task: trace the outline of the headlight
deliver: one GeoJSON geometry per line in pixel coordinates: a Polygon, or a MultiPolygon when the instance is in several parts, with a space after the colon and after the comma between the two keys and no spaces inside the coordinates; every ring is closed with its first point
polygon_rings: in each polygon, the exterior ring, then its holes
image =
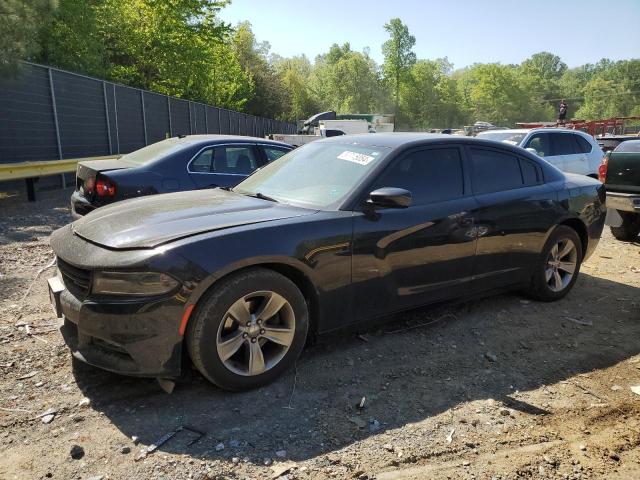
{"type": "Polygon", "coordinates": [[[152,272],[113,272],[103,271],[94,273],[92,288],[92,294],[118,295],[151,296],[165,294],[176,288],[179,284],[179,282],[167,274],[152,272]]]}

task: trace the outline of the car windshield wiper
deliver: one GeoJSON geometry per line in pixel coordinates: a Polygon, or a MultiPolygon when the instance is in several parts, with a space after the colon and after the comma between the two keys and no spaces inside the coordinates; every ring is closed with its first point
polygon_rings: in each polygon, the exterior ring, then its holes
{"type": "Polygon", "coordinates": [[[246,195],[252,197],[264,200],[271,201],[276,203],[280,203],[279,202],[278,200],[274,198],[261,193],[262,192],[256,192],[252,194],[247,193],[246,195]]]}

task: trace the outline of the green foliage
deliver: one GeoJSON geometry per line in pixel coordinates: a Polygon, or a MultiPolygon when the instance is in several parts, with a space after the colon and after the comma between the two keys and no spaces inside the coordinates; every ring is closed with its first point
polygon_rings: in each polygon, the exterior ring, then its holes
{"type": "Polygon", "coordinates": [[[464,115],[457,101],[456,81],[450,77],[452,66],[446,58],[433,60],[419,60],[411,69],[409,77],[401,89],[401,110],[402,114],[398,121],[406,124],[407,128],[422,130],[438,127],[460,124],[464,120],[464,115]]]}
{"type": "Polygon", "coordinates": [[[167,94],[211,103],[230,108],[241,108],[253,94],[253,82],[233,52],[230,37],[233,29],[216,18],[219,10],[226,5],[227,1],[205,0],[62,0],[51,20],[42,25],[39,36],[42,47],[36,60],[62,68],[107,78],[118,82],[167,94]]]}
{"type": "Polygon", "coordinates": [[[319,100],[320,110],[334,110],[340,113],[367,113],[375,110],[380,83],[377,67],[374,61],[369,57],[368,52],[355,52],[351,50],[350,46],[347,42],[341,47],[334,43],[327,54],[316,59],[316,63],[310,81],[310,87],[319,100]]]}
{"type": "Polygon", "coordinates": [[[607,118],[611,117],[637,115],[640,111],[640,60],[631,60],[612,62],[601,60],[593,69],[591,77],[584,86],[584,102],[574,116],[582,118],[607,118]]]}
{"type": "Polygon", "coordinates": [[[253,93],[249,98],[244,108],[247,112],[272,118],[280,117],[286,108],[287,100],[283,80],[276,72],[275,68],[269,61],[270,46],[267,41],[259,43],[255,37],[248,22],[244,22],[237,26],[233,39],[233,46],[235,54],[246,75],[252,80],[254,86],[253,93]]]}
{"type": "Polygon", "coordinates": [[[391,37],[382,46],[382,50],[385,60],[383,66],[384,79],[391,84],[394,92],[395,104],[395,113],[397,114],[400,101],[400,90],[403,83],[409,75],[411,67],[416,63],[416,56],[412,49],[416,42],[415,37],[410,34],[407,26],[403,24],[399,18],[393,18],[384,27],[391,37]]]}
{"type": "Polygon", "coordinates": [[[396,113],[396,128],[414,130],[463,126],[479,120],[506,126],[522,121],[551,121],[557,119],[559,99],[566,98],[569,104],[568,118],[592,119],[640,114],[640,60],[611,61],[607,59],[570,69],[558,56],[548,52],[536,53],[518,65],[478,64],[456,71],[447,59],[417,59],[413,50],[416,40],[399,18],[391,19],[384,27],[389,36],[382,46],[384,63],[378,66],[367,51],[353,51],[349,43],[335,44],[312,62],[305,55],[286,58],[271,53],[269,43],[257,40],[248,21],[233,28],[219,19],[219,13],[229,0],[0,0],[0,75],[15,72],[19,59],[28,59],[150,90],[287,121],[303,119],[324,110],[334,110],[340,113],[396,113]]]}
{"type": "Polygon", "coordinates": [[[281,57],[275,56],[271,59],[277,74],[281,79],[284,90],[284,97],[288,100],[285,104],[284,109],[277,118],[294,122],[299,119],[305,119],[318,112],[321,108],[317,99],[310,90],[310,79],[313,66],[306,56],[302,56],[294,57],[285,59],[281,57]]]}
{"type": "Polygon", "coordinates": [[[17,70],[19,60],[28,59],[40,49],[37,40],[37,31],[55,6],[55,2],[51,0],[1,0],[0,5],[0,74],[9,75],[14,74],[17,70]]]}

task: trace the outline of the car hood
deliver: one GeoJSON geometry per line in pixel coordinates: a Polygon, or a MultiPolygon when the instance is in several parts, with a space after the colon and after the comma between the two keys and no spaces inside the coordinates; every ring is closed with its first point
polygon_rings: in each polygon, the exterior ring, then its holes
{"type": "Polygon", "coordinates": [[[118,202],[95,210],[72,224],[72,229],[75,234],[91,242],[113,249],[153,248],[171,241],[201,233],[311,214],[315,211],[245,196],[219,189],[207,189],[149,196],[118,202]]]}

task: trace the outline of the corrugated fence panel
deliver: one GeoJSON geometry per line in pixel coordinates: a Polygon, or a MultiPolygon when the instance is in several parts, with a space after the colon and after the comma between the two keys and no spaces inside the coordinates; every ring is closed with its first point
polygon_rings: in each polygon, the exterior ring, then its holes
{"type": "Polygon", "coordinates": [[[167,97],[162,95],[149,92],[144,92],[145,117],[147,132],[147,143],[154,143],[170,136],[169,115],[168,110],[167,97]]]}
{"type": "Polygon", "coordinates": [[[116,95],[116,107],[119,138],[119,153],[126,153],[136,150],[145,146],[145,136],[142,109],[142,100],[140,90],[116,85],[115,89],[116,95]]]}
{"type": "Polygon", "coordinates": [[[295,132],[295,125],[166,96],[36,64],[22,63],[16,78],[0,78],[0,163],[57,159],[61,153],[63,158],[76,158],[129,152],[171,136],[180,135],[213,133],[245,135],[262,137],[270,133],[295,132]]]}
{"type": "Polygon", "coordinates": [[[228,133],[236,135],[239,135],[239,112],[229,111],[229,131],[228,133]]]}
{"type": "Polygon", "coordinates": [[[231,132],[229,111],[225,109],[221,109],[219,110],[220,116],[220,133],[223,134],[230,134],[231,132]]]}
{"type": "Polygon", "coordinates": [[[106,99],[106,103],[107,107],[106,110],[108,117],[108,135],[110,138],[110,149],[109,153],[112,154],[118,152],[118,145],[119,141],[115,99],[115,85],[110,83],[103,82],[103,93],[106,99]]]}
{"type": "Polygon", "coordinates": [[[210,106],[206,106],[206,113],[205,111],[207,122],[207,133],[215,134],[220,133],[219,116],[219,109],[210,106]]]}
{"type": "Polygon", "coordinates": [[[186,135],[190,134],[190,123],[189,102],[182,100],[172,98],[170,99],[171,111],[171,116],[172,132],[173,136],[180,135],[186,135]]]}
{"type": "Polygon", "coordinates": [[[194,117],[195,121],[193,133],[198,134],[207,134],[207,122],[205,105],[201,103],[192,103],[192,109],[194,113],[194,117]]]}
{"type": "Polygon", "coordinates": [[[74,158],[107,155],[109,154],[109,147],[103,86],[101,81],[81,77],[63,72],[52,70],[52,77],[56,103],[62,154],[63,158],[74,158]]]}
{"type": "Polygon", "coordinates": [[[22,68],[21,75],[14,79],[0,79],[0,162],[7,163],[34,160],[45,160],[54,159],[58,157],[56,134],[50,93],[48,71],[44,69],[25,64],[22,68]]]}

